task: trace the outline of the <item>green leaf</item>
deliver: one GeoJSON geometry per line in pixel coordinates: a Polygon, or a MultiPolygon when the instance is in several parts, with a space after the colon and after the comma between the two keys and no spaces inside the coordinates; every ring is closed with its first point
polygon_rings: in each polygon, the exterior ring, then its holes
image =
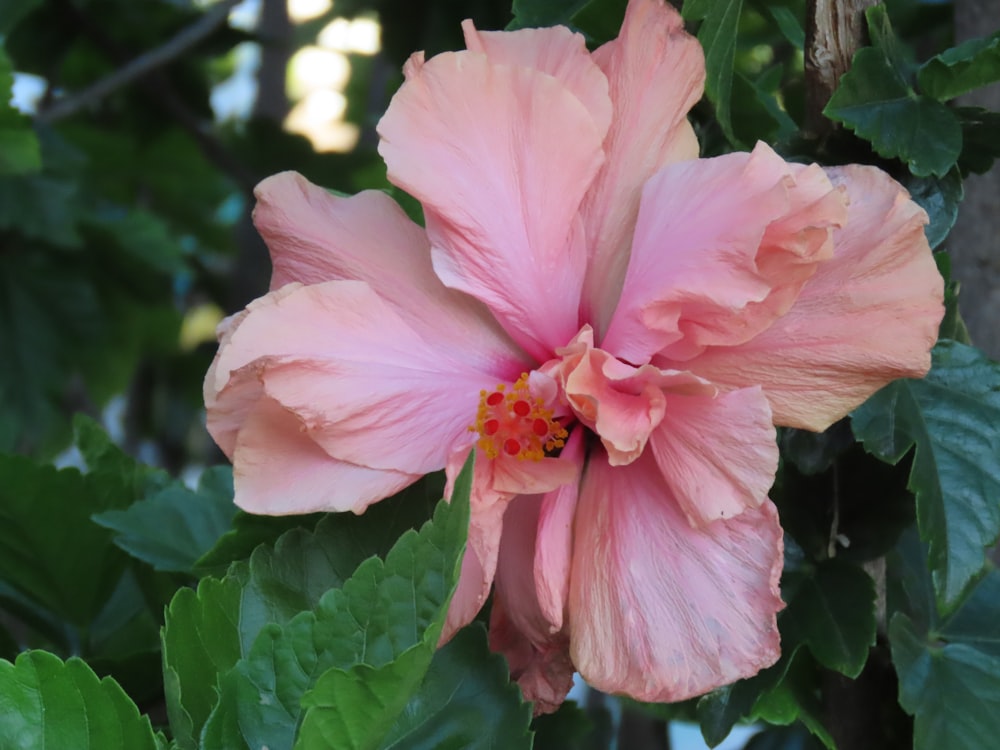
{"type": "Polygon", "coordinates": [[[959,107],[952,109],[960,119],[963,132],[963,147],[959,165],[964,174],[973,173],[982,174],[990,170],[995,160],[1000,157],[1000,141],[995,134],[1000,131],[1000,112],[992,112],[978,107],[959,107]]]}
{"type": "Polygon", "coordinates": [[[163,571],[190,572],[197,560],[208,551],[229,528],[236,509],[233,503],[232,473],[230,467],[215,467],[204,471],[196,493],[176,482],[145,500],[133,504],[126,509],[110,511],[94,515],[94,522],[115,532],[115,544],[133,556],[163,571]]]}
{"type": "Polygon", "coordinates": [[[360,516],[347,513],[327,515],[312,532],[305,529],[295,529],[282,536],[273,548],[261,547],[251,556],[241,603],[240,631],[244,654],[248,651],[265,623],[287,623],[300,612],[314,610],[327,590],[341,587],[363,561],[374,555],[385,556],[401,534],[420,525],[430,517],[441,493],[444,485],[433,475],[391,498],[377,503],[360,516]]]}
{"type": "Polygon", "coordinates": [[[786,609],[782,614],[782,643],[804,643],[818,662],[824,666],[853,678],[859,675],[867,660],[869,649],[875,642],[876,627],[874,582],[860,567],[835,558],[822,561],[799,582],[786,609]]]}
{"type": "Polygon", "coordinates": [[[971,39],[928,60],[918,71],[918,82],[923,93],[940,101],[946,101],[978,88],[1000,81],[1000,30],[988,37],[971,39]]]}
{"type": "Polygon", "coordinates": [[[996,614],[1000,593],[1000,572],[992,569],[974,586],[956,609],[946,617],[939,617],[926,568],[926,549],[913,534],[905,537],[887,560],[888,604],[895,612],[890,623],[889,634],[893,661],[899,677],[899,701],[905,710],[914,716],[914,750],[950,749],[965,750],[992,747],[1000,727],[1000,628],[996,614]]]}
{"type": "Polygon", "coordinates": [[[513,0],[512,11],[514,18],[506,29],[513,30],[524,28],[544,27],[556,25],[568,25],[572,16],[588,4],[591,0],[513,0]]]}
{"type": "Polygon", "coordinates": [[[738,144],[732,125],[731,108],[732,86],[737,34],[742,7],[742,0],[687,0],[683,5],[682,14],[685,21],[702,21],[697,36],[705,51],[706,76],[705,87],[706,94],[715,107],[716,116],[723,131],[731,143],[738,144]]]}
{"type": "MultiPolygon", "coordinates": [[[[300,700],[327,669],[349,670],[361,663],[383,675],[375,680],[388,691],[390,708],[402,709],[430,662],[457,577],[467,526],[471,462],[456,483],[452,504],[439,503],[433,518],[418,531],[408,530],[390,549],[384,560],[367,556],[388,542],[386,532],[404,525],[412,512],[404,497],[374,505],[361,518],[347,514],[328,515],[312,534],[297,529],[283,536],[273,550],[258,549],[247,564],[234,567],[246,575],[240,606],[239,628],[243,657],[221,680],[220,701],[205,725],[202,737],[214,747],[267,746],[273,750],[291,747],[301,719],[303,734],[308,726],[324,726],[330,710],[320,692],[310,713],[300,718],[300,700]]],[[[363,700],[367,687],[348,680],[346,686],[337,685],[338,698],[358,703],[351,710],[378,710],[363,700]]]]}
{"type": "Polygon", "coordinates": [[[435,653],[429,669],[420,688],[412,697],[388,733],[377,747],[387,750],[418,747],[481,750],[530,748],[532,744],[528,729],[531,718],[531,706],[523,702],[518,688],[510,680],[506,663],[502,657],[489,651],[485,631],[477,624],[462,630],[443,648],[435,653]]]}
{"type": "Polygon", "coordinates": [[[952,339],[968,346],[971,342],[968,330],[959,310],[960,283],[952,279],[951,270],[951,258],[946,252],[938,252],[934,257],[938,265],[938,269],[945,281],[945,290],[944,299],[945,313],[939,329],[939,339],[952,339]]]}
{"type": "MultiPolygon", "coordinates": [[[[12,92],[13,79],[11,62],[0,46],[0,174],[9,175],[22,175],[36,172],[41,169],[42,164],[40,147],[29,118],[24,116],[8,103],[12,92]]],[[[10,11],[6,9],[0,11],[0,43],[3,37],[2,29],[5,22],[4,15],[9,15],[10,11]]]]}
{"type": "Polygon", "coordinates": [[[131,500],[108,491],[100,477],[83,476],[76,468],[57,470],[50,466],[37,464],[21,456],[0,456],[0,577],[29,597],[80,628],[87,627],[115,586],[127,563],[127,557],[111,543],[111,534],[89,520],[93,513],[125,504],[131,500]]]}
{"type": "Polygon", "coordinates": [[[196,590],[185,588],[179,590],[167,610],[162,634],[165,698],[171,729],[180,747],[195,750],[199,745],[197,741],[206,720],[218,701],[218,679],[235,665],[240,657],[239,618],[241,590],[240,581],[234,576],[221,581],[210,578],[203,579],[196,590]]]}
{"type": "Polygon", "coordinates": [[[798,50],[803,50],[805,42],[805,32],[801,20],[791,9],[783,5],[768,5],[767,9],[784,37],[798,50]]]}
{"type": "Polygon", "coordinates": [[[623,22],[627,5],[620,0],[590,0],[572,16],[571,25],[582,31],[593,44],[602,44],[617,37],[623,22]]]}
{"type": "Polygon", "coordinates": [[[76,750],[156,750],[158,744],[147,717],[141,717],[135,705],[116,682],[109,678],[100,680],[85,662],[75,657],[63,662],[57,657],[44,651],[29,651],[20,655],[14,664],[0,659],[0,748],[64,748],[76,750]]]}
{"type": "Polygon", "coordinates": [[[868,10],[869,28],[876,46],[861,48],[854,56],[851,68],[841,77],[839,85],[824,110],[825,115],[843,124],[870,143],[877,153],[888,158],[898,158],[907,163],[913,174],[920,176],[936,175],[943,176],[955,165],[962,150],[962,130],[957,118],[945,105],[930,97],[916,93],[911,85],[909,68],[888,23],[884,8],[878,6],[868,10]]]}
{"type": "Polygon", "coordinates": [[[231,563],[249,558],[255,549],[262,544],[272,545],[286,532],[299,528],[308,531],[313,530],[323,515],[313,514],[298,516],[260,516],[236,510],[231,526],[195,564],[195,569],[203,574],[223,575],[231,563]]]}
{"type": "Polygon", "coordinates": [[[375,746],[422,680],[437,646],[449,602],[458,578],[469,518],[468,498],[471,486],[472,456],[456,482],[452,503],[440,502],[432,520],[418,532],[409,531],[395,544],[383,562],[378,557],[367,560],[343,586],[324,595],[316,622],[318,635],[323,629],[333,636],[318,655],[334,673],[324,677],[301,699],[304,712],[296,748],[313,748],[326,736],[340,738],[327,747],[346,748],[375,746]],[[341,725],[345,733],[336,732],[339,714],[378,716],[358,735],[360,727],[341,725]]]}
{"type": "Polygon", "coordinates": [[[0,5],[0,38],[6,36],[20,20],[35,8],[42,4],[42,0],[4,0],[0,5]]]}
{"type": "Polygon", "coordinates": [[[928,214],[930,222],[925,226],[925,234],[931,249],[936,248],[944,241],[957,219],[959,206],[964,195],[962,175],[958,168],[953,168],[942,177],[921,177],[911,176],[903,181],[911,196],[928,214]]]}
{"type": "Polygon", "coordinates": [[[818,678],[814,665],[802,651],[798,650],[789,657],[790,663],[778,683],[759,697],[750,715],[753,719],[780,725],[790,725],[795,722],[800,722],[830,750],[837,750],[832,737],[820,718],[824,713],[815,688],[818,678]]]}
{"type": "Polygon", "coordinates": [[[1000,367],[974,348],[944,340],[934,348],[932,369],[924,380],[900,380],[882,389],[852,414],[853,430],[865,449],[887,463],[895,464],[915,446],[908,487],[916,495],[918,523],[921,537],[929,542],[929,564],[940,607],[953,607],[968,584],[983,568],[986,548],[995,541],[1000,531],[1000,444],[1000,367]]]}

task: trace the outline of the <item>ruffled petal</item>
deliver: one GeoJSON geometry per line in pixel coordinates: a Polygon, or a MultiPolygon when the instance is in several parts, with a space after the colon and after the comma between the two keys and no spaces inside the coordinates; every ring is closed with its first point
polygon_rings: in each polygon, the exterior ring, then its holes
{"type": "Polygon", "coordinates": [[[476,30],[471,20],[465,20],[462,25],[467,48],[471,51],[485,53],[491,63],[527,67],[554,77],[586,107],[599,131],[606,132],[611,124],[612,106],[606,77],[587,49],[584,37],[563,26],[521,29],[514,31],[487,32],[476,30]]]}
{"type": "Polygon", "coordinates": [[[536,542],[543,498],[536,495],[516,497],[507,508],[504,518],[504,532],[500,544],[490,624],[490,645],[493,650],[501,652],[507,657],[512,677],[518,681],[526,700],[536,701],[536,713],[555,710],[562,701],[572,684],[573,667],[568,656],[568,637],[557,628],[553,629],[540,608],[536,591],[534,562],[538,551],[536,542]]]}
{"type": "Polygon", "coordinates": [[[620,35],[597,50],[593,57],[609,79],[615,117],[604,144],[607,160],[585,200],[584,213],[591,254],[583,301],[585,318],[594,323],[600,337],[605,330],[621,289],[638,209],[642,184],[660,168],[674,162],[697,158],[699,151],[697,139],[685,115],[702,96],[705,74],[703,51],[696,39],[685,33],[679,13],[661,0],[632,0],[628,6],[620,35]]]}
{"type": "Polygon", "coordinates": [[[644,187],[633,249],[619,303],[602,347],[631,362],[646,362],[656,352],[673,361],[686,361],[710,345],[736,345],[750,339],[788,309],[819,263],[833,255],[832,232],[846,220],[846,199],[818,167],[788,164],[763,143],[753,151],[671,165],[658,172],[644,187]]]}
{"type": "Polygon", "coordinates": [[[737,347],[711,347],[685,366],[715,382],[733,388],[760,383],[771,404],[777,424],[823,431],[892,379],[922,377],[930,367],[930,355],[943,314],[943,284],[924,234],[925,212],[910,200],[905,190],[882,171],[868,166],[847,166],[827,170],[834,183],[845,187],[851,203],[846,226],[834,233],[835,258],[820,265],[789,312],[753,340],[737,347]]]}
{"type": "Polygon", "coordinates": [[[680,701],[753,674],[773,663],[780,656],[776,614],[782,607],[778,586],[782,565],[782,535],[774,506],[769,502],[729,519],[693,528],[665,486],[654,458],[646,454],[628,467],[613,467],[593,455],[582,483],[576,522],[569,608],[572,659],[581,675],[593,686],[606,692],[623,693],[642,701],[667,702],[680,701]]]}
{"type": "Polygon", "coordinates": [[[749,508],[756,508],[766,501],[778,467],[778,450],[770,407],[761,389],[757,386],[716,396],[666,394],[665,417],[650,438],[650,449],[676,501],[692,526],[703,526],[719,519],[733,518],[749,508]]]}
{"type": "Polygon", "coordinates": [[[601,144],[604,134],[580,99],[557,78],[527,67],[492,63],[484,52],[443,53],[424,63],[421,57],[412,58],[405,69],[407,80],[393,98],[377,129],[382,137],[379,150],[387,165],[389,178],[423,203],[435,270],[447,286],[467,292],[484,302],[513,339],[541,362],[578,330],[578,311],[586,254],[577,213],[583,194],[603,160],[601,144]]]}
{"type": "MultiPolygon", "coordinates": [[[[332,456],[354,464],[409,473],[424,473],[442,468],[455,445],[468,440],[468,429],[474,422],[481,389],[494,386],[498,379],[513,379],[523,365],[515,360],[492,362],[484,373],[472,352],[447,337],[430,339],[418,334],[363,281],[334,281],[303,287],[290,284],[252,304],[219,353],[214,376],[229,381],[234,373],[248,367],[259,381],[265,394],[296,414],[313,440],[332,456]]],[[[240,421],[217,403],[209,412],[210,429],[223,414],[227,428],[240,421]]],[[[246,403],[246,393],[238,393],[237,405],[246,403]]]]}
{"type": "Polygon", "coordinates": [[[256,401],[248,413],[236,440],[233,455],[234,469],[235,503],[247,512],[270,515],[301,514],[314,512],[349,511],[360,513],[371,504],[394,494],[418,479],[420,475],[362,467],[332,458],[310,439],[301,422],[295,415],[271,399],[263,398],[256,401]]]}
{"type": "Polygon", "coordinates": [[[315,284],[333,280],[354,280],[367,282],[377,294],[418,329],[445,332],[454,339],[472,343],[471,350],[497,357],[515,347],[480,301],[444,286],[432,269],[429,242],[423,229],[410,220],[394,200],[380,191],[365,191],[350,197],[336,196],[294,172],[284,172],[265,179],[255,189],[254,222],[270,251],[273,267],[271,290],[289,283],[315,284]]]}
{"type": "Polygon", "coordinates": [[[663,419],[666,402],[664,391],[669,390],[715,395],[717,389],[696,377],[684,372],[665,372],[651,365],[632,367],[602,350],[593,348],[593,331],[586,325],[571,343],[558,351],[563,358],[545,366],[559,380],[565,397],[578,419],[600,436],[612,465],[624,465],[636,459],[643,450],[650,435],[663,419]]]}

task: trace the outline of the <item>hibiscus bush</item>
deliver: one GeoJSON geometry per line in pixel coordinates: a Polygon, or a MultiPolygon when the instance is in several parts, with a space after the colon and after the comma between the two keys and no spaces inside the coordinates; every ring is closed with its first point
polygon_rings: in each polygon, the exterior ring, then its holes
{"type": "Polygon", "coordinates": [[[954,98],[1000,80],[1000,31],[952,46],[943,3],[843,4],[716,0],[519,0],[506,4],[344,0],[325,15],[380,15],[385,49],[349,92],[362,141],[351,154],[318,154],[259,109],[236,124],[212,121],[207,99],[243,41],[277,46],[266,23],[248,33],[225,24],[234,3],[14,0],[0,7],[0,86],[10,91],[15,72],[36,74],[45,92],[28,112],[0,109],[0,342],[0,747],[142,748],[663,748],[673,722],[695,723],[713,748],[739,723],[755,728],[746,748],[990,748],[1000,728],[1000,581],[992,560],[1000,529],[1000,366],[973,346],[962,320],[946,247],[966,180],[1000,158],[1000,113],[954,104],[954,98]]]}

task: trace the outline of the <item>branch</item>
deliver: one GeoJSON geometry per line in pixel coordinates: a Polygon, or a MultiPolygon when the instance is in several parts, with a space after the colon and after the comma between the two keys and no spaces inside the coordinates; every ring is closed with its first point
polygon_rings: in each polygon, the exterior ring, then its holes
{"type": "Polygon", "coordinates": [[[195,22],[181,31],[161,46],[143,54],[77,94],[56,100],[51,106],[36,115],[37,121],[50,123],[71,115],[99,101],[119,89],[174,60],[213,32],[228,16],[229,11],[241,0],[221,0],[195,22]]]}
{"type": "Polygon", "coordinates": [[[864,44],[866,29],[864,12],[866,8],[877,4],[877,0],[808,0],[807,5],[805,66],[806,94],[805,130],[812,135],[824,135],[832,129],[832,124],[822,113],[839,82],[841,75],[850,68],[855,51],[864,44]]]}

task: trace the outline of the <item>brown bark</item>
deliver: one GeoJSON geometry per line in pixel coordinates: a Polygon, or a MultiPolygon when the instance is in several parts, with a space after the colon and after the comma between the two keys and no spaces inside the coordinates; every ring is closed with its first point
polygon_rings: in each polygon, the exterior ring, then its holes
{"type": "MultiPolygon", "coordinates": [[[[947,247],[952,257],[953,276],[961,282],[960,308],[974,343],[994,358],[1000,358],[1000,247],[1000,166],[995,165],[991,171],[983,175],[972,175],[964,182],[965,195],[956,224],[947,242],[947,247]]],[[[955,0],[956,42],[991,34],[1000,26],[1000,0],[955,0]]],[[[959,103],[966,106],[977,106],[1000,111],[1000,83],[959,97],[959,103]]]]}
{"type": "Polygon", "coordinates": [[[855,51],[864,43],[866,31],[864,12],[866,8],[876,4],[878,0],[811,0],[807,4],[805,61],[806,93],[806,116],[805,129],[808,135],[825,136],[832,128],[832,123],[821,114],[837,86],[841,75],[849,69],[855,51]]]}

